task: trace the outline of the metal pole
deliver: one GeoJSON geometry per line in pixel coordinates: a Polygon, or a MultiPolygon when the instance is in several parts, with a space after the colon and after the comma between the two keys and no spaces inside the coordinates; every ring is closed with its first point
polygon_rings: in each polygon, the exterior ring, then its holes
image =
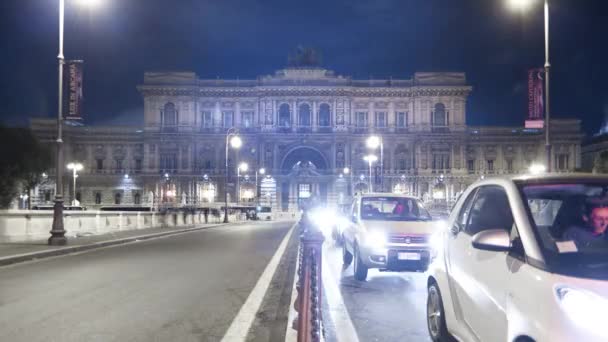
{"type": "Polygon", "coordinates": [[[236,200],[237,206],[240,205],[240,166],[237,165],[237,187],[236,200]]]}
{"type": "Polygon", "coordinates": [[[256,211],[257,213],[257,208],[259,204],[259,200],[258,183],[258,172],[256,169],[255,174],[255,200],[254,202],[256,206],[256,211]]]}
{"type": "Polygon", "coordinates": [[[72,201],[73,205],[77,205],[75,204],[76,200],[76,181],[77,173],[75,167],[73,170],[73,197],[72,201]]]}
{"type": "Polygon", "coordinates": [[[373,191],[372,173],[372,163],[371,159],[368,160],[369,168],[369,192],[372,193],[373,191]]]}
{"type": "Polygon", "coordinates": [[[62,110],[63,105],[62,101],[63,93],[63,66],[65,62],[63,52],[64,28],[64,18],[65,0],[59,0],[59,40],[58,67],[58,102],[57,125],[57,132],[56,171],[56,190],[54,207],[52,228],[50,232],[51,235],[48,240],[48,245],[63,245],[67,244],[67,239],[65,235],[63,220],[63,183],[62,179],[63,173],[63,151],[62,128],[63,114],[62,110]]]}
{"type": "Polygon", "coordinates": [[[551,66],[549,60],[549,7],[548,0],[545,0],[544,5],[544,15],[545,37],[545,66],[544,64],[545,72],[545,137],[545,141],[547,164],[547,171],[550,172],[552,171],[552,149],[550,141],[550,68],[551,66]]]}
{"type": "Polygon", "coordinates": [[[230,133],[228,133],[226,137],[225,152],[225,189],[224,187],[225,193],[225,203],[224,214],[224,218],[223,223],[228,223],[229,222],[228,217],[228,168],[228,146],[230,133]]]}
{"type": "Polygon", "coordinates": [[[383,138],[384,137],[380,136],[380,170],[381,190],[383,193],[384,189],[384,182],[383,163],[383,138]]]}

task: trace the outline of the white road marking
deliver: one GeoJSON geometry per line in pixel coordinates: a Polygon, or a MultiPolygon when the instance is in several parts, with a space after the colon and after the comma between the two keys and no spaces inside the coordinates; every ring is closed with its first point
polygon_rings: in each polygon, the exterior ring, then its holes
{"type": "Polygon", "coordinates": [[[339,281],[335,278],[330,269],[330,262],[326,259],[328,254],[328,248],[327,244],[332,242],[327,240],[323,249],[323,261],[322,272],[324,291],[324,296],[327,300],[329,309],[329,313],[335,328],[336,334],[338,341],[355,342],[359,342],[358,336],[350,317],[339,288],[337,284],[339,281]]]}
{"type": "Polygon", "coordinates": [[[287,245],[296,225],[294,224],[284,238],[260,277],[255,286],[242,306],[222,339],[222,342],[237,342],[245,341],[252,324],[259,309],[272,279],[282,257],[286,249],[287,245]]]}

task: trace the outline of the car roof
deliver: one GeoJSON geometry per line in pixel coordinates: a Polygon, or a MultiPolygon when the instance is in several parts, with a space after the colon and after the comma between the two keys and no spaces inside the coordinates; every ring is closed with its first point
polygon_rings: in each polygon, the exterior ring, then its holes
{"type": "Polygon", "coordinates": [[[363,198],[374,197],[390,197],[399,198],[418,199],[418,197],[411,195],[400,194],[390,193],[381,193],[377,192],[379,193],[366,193],[357,195],[357,197],[363,198]]]}
{"type": "Polygon", "coordinates": [[[532,183],[548,181],[548,182],[555,181],[608,181],[608,175],[604,175],[588,173],[547,173],[549,174],[527,175],[519,175],[510,178],[515,182],[520,183],[532,183]]]}

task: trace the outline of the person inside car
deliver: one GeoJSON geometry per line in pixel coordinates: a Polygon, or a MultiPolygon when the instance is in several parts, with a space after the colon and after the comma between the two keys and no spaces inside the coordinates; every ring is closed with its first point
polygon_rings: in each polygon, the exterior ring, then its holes
{"type": "Polygon", "coordinates": [[[588,245],[597,242],[608,242],[608,234],[607,230],[608,224],[608,199],[602,200],[592,200],[585,204],[585,212],[582,217],[585,227],[574,226],[565,231],[563,236],[565,240],[571,240],[575,241],[577,245],[588,245]]]}

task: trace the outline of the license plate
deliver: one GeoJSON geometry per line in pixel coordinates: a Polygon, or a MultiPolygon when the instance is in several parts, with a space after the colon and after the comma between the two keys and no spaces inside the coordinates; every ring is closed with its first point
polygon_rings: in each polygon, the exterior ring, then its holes
{"type": "Polygon", "coordinates": [[[418,253],[399,252],[398,255],[398,260],[421,260],[421,255],[418,253]]]}

